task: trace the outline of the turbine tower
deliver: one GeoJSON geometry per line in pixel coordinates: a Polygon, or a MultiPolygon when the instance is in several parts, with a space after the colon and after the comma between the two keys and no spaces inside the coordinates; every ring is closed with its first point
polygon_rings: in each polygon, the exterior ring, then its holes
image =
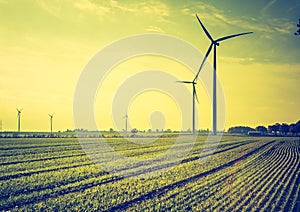
{"type": "Polygon", "coordinates": [[[211,42],[200,68],[199,71],[200,72],[203,65],[205,61],[209,55],[211,51],[213,46],[214,46],[214,58],[213,65],[214,63],[213,82],[213,134],[216,135],[217,131],[217,101],[216,94],[217,96],[216,79],[216,75],[217,63],[216,59],[217,53],[217,46],[219,46],[222,41],[232,38],[244,35],[254,33],[252,32],[248,32],[236,34],[231,35],[222,37],[215,40],[212,37],[201,21],[197,14],[196,15],[196,16],[204,32],[211,42]]]}
{"type": "Polygon", "coordinates": [[[50,131],[52,135],[52,131],[53,127],[52,129],[53,125],[53,120],[54,114],[48,114],[50,118],[50,131]]]}
{"type": "Polygon", "coordinates": [[[124,115],[125,123],[125,132],[129,131],[128,130],[128,116],[127,111],[125,117],[124,115]]]}
{"type": "Polygon", "coordinates": [[[195,85],[198,83],[196,82],[200,71],[202,70],[200,68],[194,79],[192,80],[194,81],[178,81],[176,82],[187,84],[192,84],[193,88],[192,101],[192,131],[194,135],[195,133],[195,98],[199,103],[198,99],[195,85]]]}
{"type": "Polygon", "coordinates": [[[23,109],[18,109],[17,107],[16,111],[17,110],[18,124],[18,133],[20,133],[20,129],[21,125],[20,127],[21,124],[21,120],[20,122],[21,117],[21,113],[23,109]]]}

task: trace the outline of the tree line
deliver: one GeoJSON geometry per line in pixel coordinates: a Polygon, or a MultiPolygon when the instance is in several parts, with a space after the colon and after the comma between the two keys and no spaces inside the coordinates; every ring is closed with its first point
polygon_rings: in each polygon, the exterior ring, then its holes
{"type": "Polygon", "coordinates": [[[277,123],[273,125],[269,125],[268,127],[262,126],[257,126],[256,128],[252,128],[247,126],[238,126],[232,127],[228,129],[228,133],[237,134],[249,134],[252,132],[258,132],[262,135],[272,135],[291,136],[300,135],[300,119],[298,122],[290,124],[285,123],[279,124],[281,123],[277,123]]]}

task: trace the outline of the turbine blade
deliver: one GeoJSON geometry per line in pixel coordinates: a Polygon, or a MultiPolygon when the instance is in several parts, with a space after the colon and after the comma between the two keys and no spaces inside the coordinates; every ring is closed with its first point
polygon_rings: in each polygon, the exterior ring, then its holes
{"type": "Polygon", "coordinates": [[[247,32],[243,33],[235,34],[223,37],[216,40],[216,42],[220,42],[225,40],[239,36],[240,36],[253,33],[254,32],[247,32]]]}
{"type": "Polygon", "coordinates": [[[175,82],[181,83],[185,83],[192,84],[194,82],[188,81],[177,81],[175,82]]]}
{"type": "Polygon", "coordinates": [[[193,84],[193,88],[194,96],[195,96],[198,103],[199,103],[199,102],[196,90],[195,84],[193,84]]]}
{"type": "Polygon", "coordinates": [[[197,14],[196,15],[196,16],[202,28],[207,36],[210,40],[212,42],[214,42],[213,38],[211,36],[208,31],[203,24],[197,14]]]}
{"type": "Polygon", "coordinates": [[[196,75],[193,81],[194,83],[196,81],[200,73],[200,72],[202,69],[206,60],[210,53],[212,49],[213,44],[211,44],[208,49],[204,58],[196,75]]]}

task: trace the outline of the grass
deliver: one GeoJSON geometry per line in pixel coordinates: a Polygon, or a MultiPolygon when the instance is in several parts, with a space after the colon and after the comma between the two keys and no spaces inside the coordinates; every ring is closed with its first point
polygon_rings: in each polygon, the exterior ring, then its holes
{"type": "MultiPolygon", "coordinates": [[[[102,169],[101,164],[96,166],[82,148],[79,141],[75,138],[48,138],[0,139],[0,210],[22,211],[33,210],[57,210],[114,211],[142,211],[146,210],[157,211],[199,210],[212,211],[236,211],[245,210],[253,211],[261,209],[269,211],[299,211],[300,199],[299,191],[300,179],[300,165],[299,161],[300,142],[299,138],[250,137],[224,136],[214,153],[209,158],[210,152],[202,152],[203,147],[206,137],[199,136],[191,151],[180,163],[173,167],[173,162],[168,161],[161,163],[147,163],[148,159],[154,159],[162,154],[175,144],[175,137],[161,138],[152,143],[134,144],[120,138],[107,138],[107,143],[118,152],[139,162],[129,167],[122,167],[122,161],[118,161],[120,170],[125,169],[133,173],[140,173],[136,178],[125,178],[111,174],[102,169]],[[145,176],[145,169],[147,174],[156,172],[162,174],[149,177],[145,176]],[[208,158],[203,164],[199,163],[199,159],[208,158]]],[[[186,148],[184,144],[180,144],[175,150],[176,154],[186,148]]],[[[90,153],[96,155],[100,155],[105,153],[91,148],[90,153]]],[[[86,138],[84,142],[93,142],[98,140],[86,138]]],[[[102,163],[111,163],[111,161],[102,161],[102,163]]]]}

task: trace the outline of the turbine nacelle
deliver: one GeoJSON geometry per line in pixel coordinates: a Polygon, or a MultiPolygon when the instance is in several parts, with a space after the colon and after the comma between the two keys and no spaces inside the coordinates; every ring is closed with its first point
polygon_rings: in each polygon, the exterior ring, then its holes
{"type": "Polygon", "coordinates": [[[219,44],[218,40],[213,40],[212,43],[213,45],[220,46],[220,42],[219,44]]]}

